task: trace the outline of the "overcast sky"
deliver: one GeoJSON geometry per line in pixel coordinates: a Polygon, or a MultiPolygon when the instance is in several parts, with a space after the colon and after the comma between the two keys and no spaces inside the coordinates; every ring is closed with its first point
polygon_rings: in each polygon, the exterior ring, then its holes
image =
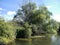
{"type": "MultiPolygon", "coordinates": [[[[24,4],[24,0],[0,0],[0,16],[4,17],[5,20],[11,20],[16,13],[17,9],[19,9],[20,6],[24,4]]],[[[55,20],[60,22],[60,0],[34,0],[31,2],[34,2],[38,5],[43,4],[47,6],[45,7],[49,8],[47,9],[53,13],[53,14],[52,18],[55,19],[55,20]]]]}

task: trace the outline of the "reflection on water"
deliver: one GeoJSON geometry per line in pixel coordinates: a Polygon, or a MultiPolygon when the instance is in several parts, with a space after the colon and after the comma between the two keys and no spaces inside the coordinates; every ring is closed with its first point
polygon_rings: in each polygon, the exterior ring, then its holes
{"type": "Polygon", "coordinates": [[[60,45],[60,36],[53,36],[55,37],[51,39],[52,41],[52,43],[50,44],[55,45],[60,45]]]}
{"type": "Polygon", "coordinates": [[[49,37],[39,38],[35,38],[30,41],[17,41],[9,45],[60,45],[59,41],[60,43],[60,36],[51,35],[53,36],[49,37]]]}
{"type": "Polygon", "coordinates": [[[54,42],[58,39],[57,38],[54,34],[52,37],[51,35],[51,41],[54,42]]]}

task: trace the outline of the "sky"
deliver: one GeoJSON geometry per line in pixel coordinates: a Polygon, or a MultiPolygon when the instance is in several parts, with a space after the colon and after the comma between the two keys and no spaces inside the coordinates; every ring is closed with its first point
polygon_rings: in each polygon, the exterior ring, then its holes
{"type": "MultiPolygon", "coordinates": [[[[24,4],[25,4],[25,1],[28,2],[28,0],[23,1],[25,0],[0,0],[0,16],[1,16],[6,20],[12,20],[14,16],[15,15],[17,10],[24,4]]],[[[52,16],[53,19],[59,22],[60,22],[60,0],[31,0],[31,1],[36,3],[38,6],[42,4],[43,4],[47,7],[50,12],[52,12],[53,15],[52,16]]]]}

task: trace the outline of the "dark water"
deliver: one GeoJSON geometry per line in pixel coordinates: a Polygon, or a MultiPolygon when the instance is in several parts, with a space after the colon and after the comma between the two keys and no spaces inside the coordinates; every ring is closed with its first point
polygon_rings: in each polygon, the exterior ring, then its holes
{"type": "Polygon", "coordinates": [[[30,41],[18,41],[18,40],[15,42],[9,45],[60,45],[60,36],[59,35],[57,36],[53,35],[49,37],[46,37],[48,36],[41,38],[35,38],[30,41]]]}

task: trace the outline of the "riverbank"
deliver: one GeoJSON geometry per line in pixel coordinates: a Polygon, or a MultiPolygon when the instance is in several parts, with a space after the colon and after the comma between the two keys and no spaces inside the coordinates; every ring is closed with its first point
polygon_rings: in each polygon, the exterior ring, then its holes
{"type": "Polygon", "coordinates": [[[16,40],[28,41],[31,41],[33,37],[34,38],[44,38],[46,36],[31,36],[31,38],[16,38],[16,40]]]}
{"type": "Polygon", "coordinates": [[[57,36],[56,35],[58,34],[44,34],[46,35],[41,35],[35,36],[31,36],[31,38],[16,38],[16,40],[25,41],[30,41],[35,38],[40,38],[51,37],[53,35],[57,36]]]}
{"type": "Polygon", "coordinates": [[[46,36],[33,36],[30,38],[41,38],[46,36]]]}

